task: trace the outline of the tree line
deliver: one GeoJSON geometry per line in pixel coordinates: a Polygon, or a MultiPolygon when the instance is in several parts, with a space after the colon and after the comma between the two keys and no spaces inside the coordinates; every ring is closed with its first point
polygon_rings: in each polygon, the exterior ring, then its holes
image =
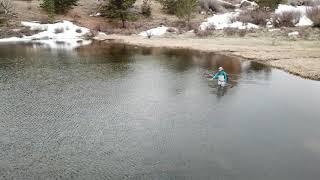
{"type": "MultiPolygon", "coordinates": [[[[199,0],[153,0],[159,2],[162,6],[163,11],[169,14],[175,15],[182,20],[189,23],[199,9],[199,0]]],[[[136,0],[105,0],[103,6],[103,10],[102,14],[108,18],[119,19],[122,23],[122,27],[126,27],[126,21],[134,18],[135,14],[132,10],[136,0]]],[[[61,14],[65,13],[73,7],[78,5],[78,0],[41,0],[41,7],[48,13],[49,21],[53,22],[55,14],[61,14]]],[[[143,0],[141,7],[141,14],[147,17],[151,16],[152,12],[151,5],[151,0],[143,0]]],[[[269,7],[274,8],[280,3],[284,0],[254,0],[261,6],[267,6],[269,7]]],[[[8,16],[8,13],[5,8],[1,7],[8,4],[12,0],[0,0],[0,22],[1,20],[1,16],[8,16]]],[[[208,3],[217,0],[200,0],[208,3]]]]}

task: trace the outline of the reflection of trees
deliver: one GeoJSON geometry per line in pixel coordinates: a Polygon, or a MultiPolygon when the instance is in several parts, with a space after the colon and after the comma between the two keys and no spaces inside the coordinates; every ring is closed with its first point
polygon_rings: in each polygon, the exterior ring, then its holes
{"type": "Polygon", "coordinates": [[[252,62],[254,61],[250,62],[250,65],[246,70],[247,73],[254,72],[262,72],[269,73],[271,72],[271,68],[263,64],[256,62],[252,62]]]}
{"type": "Polygon", "coordinates": [[[96,42],[90,45],[81,47],[77,49],[78,56],[82,57],[85,62],[82,61],[81,63],[89,63],[87,64],[94,63],[111,63],[109,62],[116,63],[127,63],[131,61],[132,61],[132,57],[138,50],[131,46],[127,46],[122,44],[112,44],[101,42],[96,42]]]}
{"type": "Polygon", "coordinates": [[[254,62],[252,61],[247,64],[247,66],[244,62],[243,70],[246,74],[247,76],[252,77],[250,76],[257,78],[257,75],[261,75],[266,79],[268,79],[270,77],[271,73],[271,67],[270,67],[258,62],[254,62]]]}
{"type": "Polygon", "coordinates": [[[162,62],[165,62],[164,65],[168,65],[170,69],[172,69],[176,71],[177,72],[183,72],[188,70],[194,66],[194,64],[193,59],[196,54],[193,51],[185,49],[171,50],[173,49],[162,49],[161,52],[161,54],[166,58],[162,59],[162,62]]]}
{"type": "MultiPolygon", "coordinates": [[[[105,68],[100,71],[105,76],[119,76],[128,75],[129,72],[133,70],[132,65],[135,55],[141,53],[141,48],[135,48],[134,46],[130,46],[122,44],[114,44],[102,42],[95,42],[88,46],[84,46],[77,49],[78,56],[81,58],[80,63],[86,64],[109,64],[106,66],[102,66],[105,68]]],[[[100,66],[98,65],[98,67],[102,67],[100,66]]]]}

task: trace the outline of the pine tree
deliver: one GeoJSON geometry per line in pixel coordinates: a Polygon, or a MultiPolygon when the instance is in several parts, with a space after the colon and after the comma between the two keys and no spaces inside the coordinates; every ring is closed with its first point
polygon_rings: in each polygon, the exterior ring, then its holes
{"type": "Polygon", "coordinates": [[[107,17],[112,18],[117,18],[121,20],[122,22],[122,27],[125,28],[125,22],[129,19],[132,14],[131,15],[130,9],[136,1],[137,0],[109,0],[108,4],[106,6],[105,12],[107,17]]]}
{"type": "Polygon", "coordinates": [[[76,6],[79,0],[42,0],[41,7],[45,9],[49,14],[49,17],[51,13],[55,13],[59,14],[64,13],[68,10],[72,8],[72,6],[76,6]]]}
{"type": "Polygon", "coordinates": [[[54,19],[55,9],[54,0],[43,0],[42,5],[41,3],[41,7],[45,9],[47,11],[48,15],[48,19],[50,23],[53,23],[54,19]]]}

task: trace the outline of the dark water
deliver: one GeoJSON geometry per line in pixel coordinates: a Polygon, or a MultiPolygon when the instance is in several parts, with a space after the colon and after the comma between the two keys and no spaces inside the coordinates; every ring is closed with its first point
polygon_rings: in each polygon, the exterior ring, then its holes
{"type": "Polygon", "coordinates": [[[0,179],[162,179],[167,180],[186,179],[243,180],[312,180],[320,179],[320,82],[307,80],[254,63],[246,62],[241,63],[237,59],[213,54],[203,54],[184,50],[144,49],[118,45],[103,45],[95,44],[75,51],[48,50],[25,45],[0,46],[0,179]],[[210,69],[215,69],[222,64],[231,76],[230,86],[225,89],[218,89],[213,81],[208,81],[203,74],[210,69]]]}

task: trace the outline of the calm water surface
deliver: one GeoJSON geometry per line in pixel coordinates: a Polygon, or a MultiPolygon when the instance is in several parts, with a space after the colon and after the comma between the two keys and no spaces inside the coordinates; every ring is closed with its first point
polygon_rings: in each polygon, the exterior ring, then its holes
{"type": "Polygon", "coordinates": [[[254,63],[239,61],[233,58],[211,54],[204,54],[183,50],[145,49],[119,45],[104,45],[95,44],[73,51],[52,50],[26,45],[0,45],[0,179],[162,179],[166,180],[185,179],[243,180],[311,180],[320,179],[320,82],[307,80],[254,63]],[[222,65],[231,75],[230,87],[223,89],[217,89],[215,82],[207,80],[203,73],[222,65]]]}

